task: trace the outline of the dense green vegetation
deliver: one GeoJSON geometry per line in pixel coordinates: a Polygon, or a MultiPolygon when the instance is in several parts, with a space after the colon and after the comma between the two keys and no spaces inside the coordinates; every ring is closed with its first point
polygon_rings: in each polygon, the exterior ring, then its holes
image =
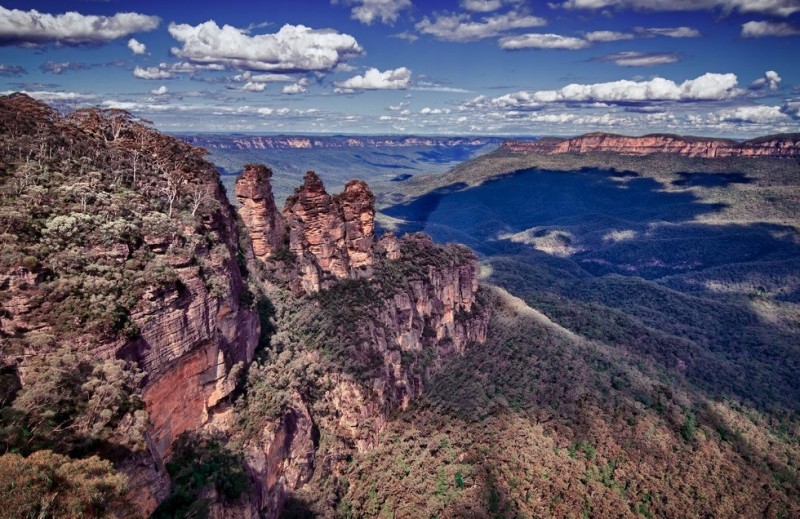
{"type": "MultiPolygon", "coordinates": [[[[789,517],[798,511],[800,492],[796,485],[800,447],[797,425],[729,400],[712,399],[682,382],[661,383],[658,366],[635,366],[631,355],[571,333],[502,291],[485,289],[482,296],[494,310],[488,344],[471,346],[463,357],[454,358],[432,377],[422,398],[390,424],[376,449],[355,456],[343,475],[347,482],[339,507],[352,517],[710,517],[789,517]]],[[[301,498],[313,500],[316,487],[300,491],[301,498]]]]}
{"type": "Polygon", "coordinates": [[[241,455],[233,451],[227,446],[224,438],[195,433],[188,433],[183,435],[175,442],[173,454],[166,466],[171,482],[170,493],[153,514],[153,518],[162,519],[182,517],[207,517],[209,503],[216,501],[230,501],[238,499],[241,495],[249,490],[250,480],[244,469],[244,461],[241,455]],[[208,491],[213,489],[216,495],[208,495],[208,491]]]}
{"type": "Polygon", "coordinates": [[[146,451],[145,431],[150,425],[140,393],[145,376],[133,355],[121,350],[141,334],[134,317],[162,297],[180,297],[186,290],[175,269],[193,264],[212,297],[227,296],[231,283],[226,271],[235,264],[230,249],[231,233],[224,223],[217,172],[202,159],[203,152],[159,133],[122,110],[79,109],[66,117],[22,94],[0,99],[0,294],[0,371],[3,385],[0,398],[0,463],[19,474],[21,491],[16,496],[13,485],[3,487],[3,506],[14,494],[15,517],[90,517],[119,512],[127,479],[114,471],[117,464],[146,451]]]}

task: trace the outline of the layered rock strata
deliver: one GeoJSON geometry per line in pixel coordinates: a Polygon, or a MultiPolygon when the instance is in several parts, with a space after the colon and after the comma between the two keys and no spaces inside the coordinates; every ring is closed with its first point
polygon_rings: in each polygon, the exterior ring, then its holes
{"type": "Polygon", "coordinates": [[[272,171],[262,165],[247,165],[237,180],[236,185],[236,197],[240,206],[239,213],[250,231],[253,251],[257,259],[263,260],[273,253],[283,244],[286,235],[285,222],[275,204],[270,182],[272,171]]]}
{"type": "Polygon", "coordinates": [[[688,137],[664,134],[654,134],[637,137],[600,133],[592,133],[568,139],[546,138],[536,141],[506,141],[501,145],[501,149],[513,153],[532,153],[549,154],[609,152],[631,155],[647,155],[657,153],[674,154],[684,156],[706,158],[739,157],[793,157],[800,156],[800,134],[792,134],[768,136],[742,142],[725,139],[715,139],[688,137]]]}

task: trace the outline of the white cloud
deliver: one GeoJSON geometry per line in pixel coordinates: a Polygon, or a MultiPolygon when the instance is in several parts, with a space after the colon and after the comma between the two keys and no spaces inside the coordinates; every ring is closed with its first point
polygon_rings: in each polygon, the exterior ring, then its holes
{"type": "Polygon", "coordinates": [[[146,67],[136,66],[133,72],[134,76],[141,79],[172,79],[178,74],[188,74],[192,75],[205,70],[221,71],[224,70],[224,66],[216,64],[201,65],[184,62],[171,63],[162,62],[158,66],[146,67]]]}
{"type": "Polygon", "coordinates": [[[150,31],[156,29],[160,23],[160,18],[131,12],[121,13],[109,16],[84,15],[73,11],[55,15],[32,10],[26,11],[15,9],[10,10],[0,6],[0,44],[23,45],[39,45],[52,42],[64,45],[99,44],[129,35],[136,32],[150,31]]]}
{"type": "Polygon", "coordinates": [[[242,91],[247,92],[263,92],[266,88],[266,83],[249,81],[242,86],[237,88],[233,88],[233,89],[242,91]]]}
{"type": "Polygon", "coordinates": [[[498,10],[502,5],[502,0],[461,0],[461,7],[468,11],[477,12],[490,12],[498,10]]]}
{"type": "Polygon", "coordinates": [[[233,68],[249,70],[297,72],[302,71],[330,71],[344,60],[364,52],[354,37],[328,29],[316,30],[300,25],[284,25],[276,34],[250,35],[244,31],[228,25],[220,27],[212,20],[196,26],[170,23],[169,33],[182,44],[182,48],[172,48],[172,54],[196,64],[215,64],[233,68]]]}
{"type": "Polygon", "coordinates": [[[561,6],[568,9],[600,9],[612,7],[623,9],[662,11],[690,11],[719,9],[726,13],[736,11],[743,13],[761,13],[785,17],[800,11],[800,4],[795,0],[566,0],[561,6]]]}
{"type": "Polygon", "coordinates": [[[643,35],[652,36],[663,36],[673,38],[694,38],[702,36],[702,33],[696,29],[684,26],[678,27],[650,28],[637,27],[635,31],[643,35]]]}
{"type": "Polygon", "coordinates": [[[164,95],[168,93],[168,88],[164,85],[163,85],[159,87],[159,88],[151,90],[150,93],[154,95],[160,96],[164,95]]]}
{"type": "Polygon", "coordinates": [[[522,91],[494,98],[479,97],[467,102],[466,106],[493,106],[503,108],[535,109],[550,103],[607,103],[611,104],[648,102],[653,101],[705,101],[729,99],[739,94],[736,75],[731,73],[725,74],[707,73],[694,79],[678,84],[673,81],[659,77],[646,81],[637,81],[623,80],[593,84],[571,84],[557,90],[522,91]]]}
{"type": "Polygon", "coordinates": [[[768,106],[759,105],[755,106],[745,106],[720,112],[720,120],[727,121],[750,123],[767,123],[785,121],[789,119],[789,116],[782,112],[781,107],[777,106],[768,106]]]}
{"type": "MultiPolygon", "coordinates": [[[[85,102],[90,102],[96,99],[96,95],[71,92],[43,91],[33,91],[21,90],[20,92],[41,101],[48,102],[66,101],[85,102]]],[[[8,95],[14,93],[14,91],[5,91],[0,93],[0,95],[8,95]]]]}
{"type": "Polygon", "coordinates": [[[594,42],[608,42],[633,39],[635,37],[633,34],[613,31],[602,30],[600,31],[596,31],[585,33],[584,37],[587,41],[594,42]]]}
{"type": "Polygon", "coordinates": [[[580,38],[565,36],[553,34],[530,33],[519,35],[509,36],[501,38],[499,42],[501,48],[506,50],[535,49],[554,49],[575,50],[584,48],[589,46],[590,42],[580,38]]]}
{"type": "Polygon", "coordinates": [[[282,93],[291,95],[304,93],[306,92],[309,81],[307,78],[302,78],[293,84],[284,86],[282,90],[282,93]]]}
{"type": "Polygon", "coordinates": [[[751,86],[755,89],[759,89],[765,87],[765,86],[769,88],[769,90],[776,91],[778,87],[782,80],[778,73],[774,71],[767,71],[762,78],[760,78],[754,81],[751,86]]]}
{"type": "Polygon", "coordinates": [[[626,51],[597,58],[598,61],[609,61],[621,66],[634,67],[651,66],[655,66],[679,62],[681,57],[673,53],[644,53],[632,51],[626,51]]]}
{"type": "Polygon", "coordinates": [[[370,25],[374,21],[379,19],[383,24],[392,24],[397,20],[399,13],[412,7],[411,0],[332,0],[332,4],[342,3],[348,5],[353,6],[351,10],[351,17],[365,24],[370,25]]]}
{"type": "Polygon", "coordinates": [[[355,90],[378,90],[405,89],[409,87],[411,79],[411,70],[405,67],[401,67],[393,70],[380,71],[376,68],[370,68],[362,75],[358,75],[341,82],[336,82],[337,91],[342,92],[351,92],[355,90]]]}
{"type": "Polygon", "coordinates": [[[781,107],[781,111],[791,117],[796,119],[800,119],[800,100],[793,99],[788,101],[781,107]]]}
{"type": "Polygon", "coordinates": [[[448,109],[442,109],[438,108],[432,109],[428,107],[425,107],[419,111],[420,114],[425,115],[433,115],[450,114],[452,110],[448,109]]]}
{"type": "Polygon", "coordinates": [[[146,45],[140,42],[134,38],[130,38],[127,44],[128,48],[136,55],[142,55],[146,54],[146,45]]]}
{"type": "Polygon", "coordinates": [[[435,14],[433,20],[426,17],[415,26],[420,33],[431,35],[440,40],[447,41],[464,42],[477,40],[496,36],[508,30],[544,26],[547,22],[543,18],[511,11],[511,12],[483,18],[480,22],[473,21],[468,14],[435,14]]]}
{"type": "Polygon", "coordinates": [[[408,31],[404,31],[402,32],[390,35],[391,38],[406,40],[410,43],[416,42],[419,38],[417,35],[412,33],[408,31]]]}
{"type": "Polygon", "coordinates": [[[296,79],[290,75],[284,74],[267,73],[261,74],[254,74],[249,71],[245,71],[232,77],[233,81],[243,81],[245,82],[250,81],[258,83],[279,82],[291,82],[296,79]]]}
{"type": "Polygon", "coordinates": [[[151,80],[158,79],[170,79],[173,77],[173,73],[168,70],[158,67],[149,67],[145,68],[138,66],[136,66],[133,72],[134,76],[141,79],[147,79],[151,80]]]}
{"type": "Polygon", "coordinates": [[[787,23],[781,22],[757,21],[751,21],[743,24],[742,27],[741,36],[745,38],[755,38],[773,36],[778,37],[800,35],[800,29],[799,29],[787,23]]]}

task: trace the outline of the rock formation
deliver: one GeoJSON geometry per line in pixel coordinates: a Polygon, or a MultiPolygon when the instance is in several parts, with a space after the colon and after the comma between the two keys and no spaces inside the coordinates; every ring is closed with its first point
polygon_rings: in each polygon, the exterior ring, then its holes
{"type": "MultiPolygon", "coordinates": [[[[319,290],[336,290],[338,280],[358,280],[379,296],[373,300],[334,304],[352,304],[362,307],[357,315],[327,333],[341,336],[335,342],[345,342],[352,355],[371,359],[370,380],[357,381],[352,374],[338,372],[326,373],[318,385],[327,389],[315,404],[295,394],[287,411],[264,426],[262,434],[247,444],[249,470],[257,476],[260,513],[272,518],[289,494],[303,486],[315,471],[314,428],[328,432],[340,446],[328,456],[344,460],[353,450],[363,452],[375,447],[393,409],[404,408],[421,393],[428,370],[441,365],[446,356],[463,353],[468,343],[484,343],[488,329],[488,310],[478,303],[478,263],[472,251],[459,245],[438,246],[425,234],[410,234],[399,239],[389,232],[376,242],[374,235],[374,197],[365,182],[351,180],[340,195],[329,196],[317,174],[308,172],[303,183],[287,201],[283,213],[289,229],[289,248],[295,259],[287,263],[265,258],[273,268],[294,270],[311,302],[319,290]],[[310,412],[312,408],[325,407],[326,413],[310,412]]],[[[306,354],[318,363],[319,353],[313,350],[306,354]]],[[[314,311],[323,315],[330,310],[323,307],[314,311]]],[[[269,187],[257,187],[258,192],[269,193],[269,187]]],[[[282,277],[292,283],[292,275],[282,277]]],[[[324,470],[335,470],[335,463],[324,470]]]]}
{"type": "Polygon", "coordinates": [[[240,206],[239,212],[250,233],[254,255],[262,261],[268,259],[284,242],[288,235],[289,250],[298,258],[300,279],[303,290],[308,293],[316,292],[338,279],[369,277],[372,273],[374,237],[374,196],[364,182],[355,180],[348,183],[342,193],[334,197],[327,193],[320,178],[313,171],[306,174],[304,182],[286,202],[282,215],[275,204],[270,183],[271,171],[263,165],[248,165],[236,183],[236,193],[240,206]]]}
{"type": "Polygon", "coordinates": [[[800,134],[792,134],[768,136],[742,142],[725,139],[687,137],[665,134],[654,134],[635,137],[601,133],[591,133],[577,137],[565,139],[553,138],[544,138],[537,141],[506,141],[501,145],[501,149],[513,153],[533,153],[548,154],[610,152],[628,155],[647,155],[657,153],[677,154],[682,156],[706,158],[737,157],[791,157],[800,156],[800,134]]]}
{"type": "MultiPolygon", "coordinates": [[[[233,209],[222,191],[217,171],[192,146],[147,128],[120,111],[85,110],[66,119],[42,104],[22,94],[0,98],[0,118],[10,131],[0,134],[0,162],[8,176],[36,175],[37,188],[5,200],[16,205],[4,215],[4,232],[0,238],[8,252],[0,265],[0,371],[15,386],[2,394],[9,399],[30,389],[31,361],[63,353],[66,364],[79,354],[102,367],[113,361],[133,374],[125,396],[137,404],[111,405],[98,415],[120,413],[118,420],[101,424],[110,434],[95,444],[107,444],[115,469],[128,476],[128,498],[138,515],[149,516],[171,492],[167,466],[183,433],[216,433],[224,440],[241,440],[252,492],[228,499],[209,481],[200,490],[213,517],[278,517],[288,494],[307,483],[324,462],[329,472],[354,452],[374,448],[393,410],[405,406],[420,393],[428,371],[441,365],[446,355],[462,353],[469,343],[486,341],[487,311],[478,300],[477,261],[468,248],[436,245],[424,235],[374,237],[374,196],[364,182],[352,181],[337,196],[328,195],[319,177],[310,172],[280,213],[272,195],[270,170],[257,164],[246,167],[235,188],[241,217],[252,239],[241,239],[233,209]],[[301,308],[309,319],[279,330],[307,366],[331,368],[318,375],[313,397],[293,386],[254,426],[255,434],[246,437],[238,427],[242,375],[254,359],[264,323],[272,323],[260,312],[268,297],[280,293],[286,312],[301,308]],[[349,301],[358,309],[340,320],[338,292],[354,287],[362,291],[349,301]],[[334,461],[316,458],[323,433],[334,461]],[[338,364],[327,358],[322,341],[340,348],[338,364]],[[240,259],[260,261],[264,269],[241,268],[240,259]],[[88,194],[74,188],[85,174],[88,194]],[[25,210],[47,208],[33,219],[25,210]],[[132,430],[130,445],[118,439],[132,430]],[[23,169],[18,155],[31,157],[23,169]]],[[[276,346],[271,366],[285,375],[290,363],[276,346]]],[[[88,399],[82,391],[70,404],[80,410],[88,399]]]]}
{"type": "Polygon", "coordinates": [[[236,197],[240,207],[239,212],[245,224],[249,229],[254,255],[259,259],[264,260],[283,244],[286,232],[285,227],[285,221],[275,205],[270,182],[272,171],[263,165],[247,165],[242,173],[236,181],[236,197]]]}

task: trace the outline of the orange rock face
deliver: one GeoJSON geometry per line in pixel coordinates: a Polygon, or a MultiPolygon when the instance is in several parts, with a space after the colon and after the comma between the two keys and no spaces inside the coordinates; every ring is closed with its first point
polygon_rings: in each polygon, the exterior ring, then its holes
{"type": "Polygon", "coordinates": [[[284,242],[285,234],[285,223],[275,204],[270,182],[272,171],[262,165],[248,165],[236,182],[236,196],[240,206],[239,213],[250,232],[253,250],[256,257],[263,260],[275,251],[284,242]]]}
{"type": "Polygon", "coordinates": [[[360,181],[350,181],[342,194],[332,197],[327,193],[321,180],[314,172],[308,172],[302,185],[287,199],[284,209],[284,216],[288,224],[290,249],[300,261],[302,287],[309,294],[327,286],[335,279],[358,278],[368,277],[372,275],[374,235],[374,197],[365,183],[360,181]]]}
{"type": "Polygon", "coordinates": [[[507,141],[501,145],[501,149],[514,153],[536,153],[547,154],[611,152],[629,155],[647,155],[657,153],[677,154],[682,156],[708,158],[731,157],[789,157],[800,156],[800,134],[769,136],[742,142],[724,139],[709,139],[660,134],[655,134],[636,137],[599,133],[593,133],[569,139],[547,138],[534,142],[507,141]]]}

